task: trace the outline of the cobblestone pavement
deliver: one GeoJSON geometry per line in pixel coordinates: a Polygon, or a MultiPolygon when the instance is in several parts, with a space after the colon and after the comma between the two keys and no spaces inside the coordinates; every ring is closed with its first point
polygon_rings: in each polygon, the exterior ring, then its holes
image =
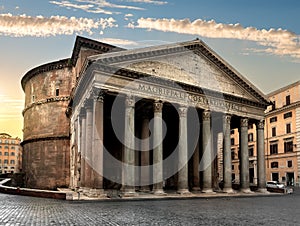
{"type": "Polygon", "coordinates": [[[300,225],[300,191],[298,188],[293,195],[289,195],[266,197],[245,197],[223,198],[172,200],[134,201],[67,201],[0,194],[0,225],[107,225],[300,225]]]}

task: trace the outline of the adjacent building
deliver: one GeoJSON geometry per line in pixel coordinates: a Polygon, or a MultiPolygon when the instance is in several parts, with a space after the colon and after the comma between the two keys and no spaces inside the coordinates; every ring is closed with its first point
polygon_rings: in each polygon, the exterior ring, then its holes
{"type": "Polygon", "coordinates": [[[266,131],[265,129],[266,145],[265,149],[266,157],[266,176],[267,180],[271,180],[278,181],[287,185],[299,185],[300,179],[300,81],[294,83],[279,89],[267,95],[273,104],[266,113],[266,131]]]}
{"type": "Polygon", "coordinates": [[[10,135],[6,133],[0,133],[0,174],[14,173],[18,173],[23,170],[22,169],[22,148],[20,144],[21,143],[21,139],[17,137],[15,138],[10,135]]]}

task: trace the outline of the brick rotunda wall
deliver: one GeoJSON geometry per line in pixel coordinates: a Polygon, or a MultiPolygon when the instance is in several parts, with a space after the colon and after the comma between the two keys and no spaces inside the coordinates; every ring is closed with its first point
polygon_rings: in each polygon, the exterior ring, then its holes
{"type": "Polygon", "coordinates": [[[70,97],[71,90],[74,85],[74,81],[72,69],[69,65],[68,60],[59,61],[43,65],[33,69],[26,74],[22,80],[22,86],[25,93],[25,107],[23,111],[24,120],[23,137],[23,170],[25,173],[25,187],[44,189],[54,189],[58,187],[68,187],[69,183],[70,168],[69,163],[70,153],[69,124],[69,120],[66,113],[70,97]]]}

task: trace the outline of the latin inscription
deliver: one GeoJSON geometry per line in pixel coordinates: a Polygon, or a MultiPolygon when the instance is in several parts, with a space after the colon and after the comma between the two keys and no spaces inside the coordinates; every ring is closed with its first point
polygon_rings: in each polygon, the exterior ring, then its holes
{"type": "Polygon", "coordinates": [[[186,102],[188,102],[194,105],[199,106],[222,109],[227,110],[242,111],[243,107],[237,105],[232,103],[227,102],[223,99],[219,99],[191,93],[171,89],[162,87],[155,86],[151,85],[139,84],[138,86],[138,90],[144,92],[155,95],[174,99],[179,100],[186,102]]]}

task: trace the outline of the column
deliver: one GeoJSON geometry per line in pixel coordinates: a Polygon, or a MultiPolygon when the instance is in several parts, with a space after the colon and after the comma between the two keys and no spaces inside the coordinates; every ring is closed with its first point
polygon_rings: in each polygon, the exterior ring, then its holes
{"type": "Polygon", "coordinates": [[[124,142],[124,187],[123,196],[134,196],[136,195],[135,190],[135,173],[134,169],[135,161],[135,152],[134,148],[135,140],[134,123],[135,117],[135,104],[134,97],[132,96],[126,96],[125,105],[125,121],[124,142]]]}
{"type": "Polygon", "coordinates": [[[232,187],[232,168],[231,149],[231,143],[230,130],[231,116],[229,115],[224,115],[223,118],[223,129],[224,133],[223,146],[223,176],[224,186],[223,191],[228,193],[232,193],[233,192],[232,187]]]}
{"type": "Polygon", "coordinates": [[[85,186],[85,157],[86,139],[86,113],[84,108],[82,108],[80,114],[80,151],[81,157],[80,174],[80,186],[83,187],[85,186]]]}
{"type": "Polygon", "coordinates": [[[141,191],[145,192],[149,192],[150,190],[149,184],[150,185],[151,184],[150,179],[150,149],[150,145],[149,138],[150,134],[149,125],[149,111],[144,109],[142,117],[142,121],[141,140],[142,138],[141,145],[141,173],[140,175],[141,191]]]}
{"type": "Polygon", "coordinates": [[[153,193],[157,195],[160,195],[165,194],[163,190],[163,140],[162,113],[163,103],[160,101],[155,101],[153,106],[154,110],[154,122],[153,143],[153,193]]]}
{"type": "Polygon", "coordinates": [[[86,143],[85,148],[86,146],[85,153],[85,187],[91,187],[92,185],[92,145],[93,125],[93,113],[92,108],[93,110],[93,103],[91,99],[87,100],[85,104],[86,112],[86,143]]]}
{"type": "Polygon", "coordinates": [[[264,141],[264,120],[261,120],[256,123],[257,137],[256,135],[257,145],[257,174],[258,178],[257,182],[258,186],[258,191],[262,192],[266,192],[266,167],[265,160],[264,141]]]}
{"type": "Polygon", "coordinates": [[[93,91],[94,100],[93,109],[93,126],[94,124],[93,131],[93,148],[92,152],[93,170],[93,188],[94,188],[98,190],[99,189],[101,193],[103,189],[103,148],[104,150],[103,141],[103,128],[104,112],[103,114],[104,108],[104,92],[100,89],[94,88],[93,91]]]}
{"type": "Polygon", "coordinates": [[[212,151],[211,122],[211,112],[206,110],[203,112],[202,119],[202,134],[203,150],[202,161],[204,165],[203,168],[203,187],[202,192],[208,193],[213,192],[212,185],[212,166],[211,164],[213,163],[212,158],[212,151]]]}
{"type": "Polygon", "coordinates": [[[240,144],[239,142],[241,156],[240,163],[240,183],[241,191],[244,192],[250,192],[249,170],[249,159],[248,140],[248,119],[246,118],[242,118],[240,122],[240,135],[239,133],[240,139],[240,144]]]}
{"type": "Polygon", "coordinates": [[[186,106],[182,106],[180,107],[179,108],[179,145],[178,143],[179,148],[178,153],[179,151],[178,162],[179,160],[178,184],[178,188],[177,193],[182,194],[184,194],[189,193],[188,186],[188,154],[187,133],[187,112],[188,108],[186,106]]]}

